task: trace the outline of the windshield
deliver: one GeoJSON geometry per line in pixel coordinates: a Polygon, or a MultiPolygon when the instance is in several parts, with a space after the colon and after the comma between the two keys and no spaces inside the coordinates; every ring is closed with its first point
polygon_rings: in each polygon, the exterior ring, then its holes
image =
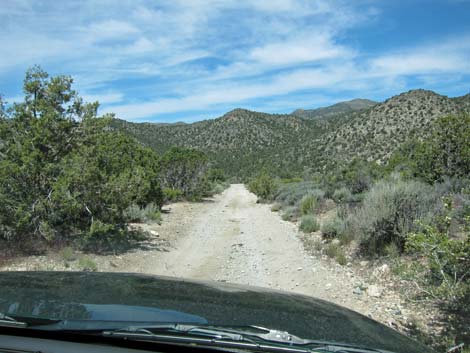
{"type": "Polygon", "coordinates": [[[148,0],[109,2],[68,0],[59,2],[7,1],[0,6],[0,318],[0,327],[37,323],[89,327],[114,329],[151,324],[183,324],[230,327],[260,326],[306,339],[352,344],[398,352],[429,347],[442,351],[470,342],[470,97],[470,5],[468,1],[297,0],[255,1],[148,0]]]}

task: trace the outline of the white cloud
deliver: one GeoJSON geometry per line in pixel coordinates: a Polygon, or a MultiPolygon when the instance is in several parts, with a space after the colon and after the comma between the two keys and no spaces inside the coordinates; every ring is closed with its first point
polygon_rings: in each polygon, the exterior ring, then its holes
{"type": "Polygon", "coordinates": [[[112,19],[95,23],[83,29],[92,42],[98,42],[104,40],[111,40],[116,39],[121,40],[128,37],[139,33],[139,30],[134,26],[124,21],[121,21],[112,19]]]}
{"type": "Polygon", "coordinates": [[[452,73],[470,73],[470,38],[464,37],[457,40],[453,39],[444,42],[434,43],[410,49],[402,49],[401,52],[381,55],[371,60],[370,66],[372,71],[378,75],[391,76],[410,75],[452,73]]]}
{"type": "Polygon", "coordinates": [[[248,100],[279,95],[284,95],[299,90],[305,89],[329,87],[346,79],[350,73],[349,70],[326,71],[315,69],[304,69],[285,74],[278,75],[273,79],[261,83],[257,82],[242,84],[236,84],[220,83],[204,89],[200,89],[195,93],[190,93],[179,98],[165,99],[158,99],[154,101],[129,104],[118,105],[105,110],[105,112],[114,112],[119,117],[130,119],[135,119],[169,113],[194,110],[200,110],[209,108],[215,105],[227,103],[237,103],[248,100]]]}
{"type": "Polygon", "coordinates": [[[124,97],[123,93],[117,92],[108,92],[110,93],[94,94],[82,94],[81,96],[84,100],[86,102],[93,102],[98,101],[101,105],[117,103],[122,102],[122,101],[124,97]]]}
{"type": "Polygon", "coordinates": [[[350,56],[350,50],[338,45],[335,45],[329,37],[324,35],[312,35],[290,41],[271,43],[259,48],[255,48],[251,53],[250,57],[262,64],[271,65],[291,65],[306,62],[311,62],[328,59],[332,59],[340,57],[350,56]]]}

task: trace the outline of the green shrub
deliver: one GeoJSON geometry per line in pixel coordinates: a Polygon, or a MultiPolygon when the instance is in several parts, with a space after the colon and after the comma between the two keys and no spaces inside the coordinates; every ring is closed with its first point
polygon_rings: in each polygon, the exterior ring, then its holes
{"type": "Polygon", "coordinates": [[[393,243],[403,252],[406,234],[416,229],[416,221],[428,219],[435,213],[438,203],[438,196],[434,191],[433,187],[417,181],[405,181],[399,180],[382,181],[374,185],[364,198],[363,204],[355,213],[350,215],[347,223],[349,227],[348,231],[353,233],[355,238],[359,240],[362,250],[370,255],[383,254],[386,245],[393,243]]]}
{"type": "MultiPolygon", "coordinates": [[[[202,152],[194,149],[181,147],[171,147],[161,158],[160,178],[164,188],[175,189],[180,191],[185,198],[192,199],[199,199],[208,191],[209,181],[207,177],[208,163],[207,156],[202,152]]],[[[218,176],[213,177],[218,178],[218,176]]]]}
{"type": "Polygon", "coordinates": [[[138,205],[134,204],[133,204],[124,210],[124,216],[126,221],[129,222],[137,222],[141,221],[144,217],[143,216],[143,211],[138,205]]]}
{"type": "Polygon", "coordinates": [[[161,216],[160,209],[154,203],[150,203],[143,208],[142,208],[134,204],[128,207],[124,212],[124,217],[127,222],[139,222],[154,221],[161,222],[161,216]]]}
{"type": "Polygon", "coordinates": [[[163,191],[164,198],[166,202],[175,202],[179,200],[183,197],[183,193],[181,190],[173,188],[164,188],[163,191]]]}
{"type": "Polygon", "coordinates": [[[310,194],[307,194],[301,199],[300,204],[300,212],[303,216],[304,215],[310,214],[314,212],[317,202],[317,200],[315,196],[310,194]]]}
{"type": "Polygon", "coordinates": [[[156,205],[153,203],[148,203],[143,210],[144,221],[153,221],[159,223],[161,222],[161,215],[160,208],[156,205]]]}
{"type": "Polygon", "coordinates": [[[321,200],[324,196],[323,191],[319,189],[317,184],[312,182],[294,182],[296,183],[284,184],[279,187],[274,195],[274,200],[284,205],[298,205],[303,197],[308,194],[313,196],[317,201],[321,200]]]}
{"type": "Polygon", "coordinates": [[[335,190],[332,196],[333,200],[338,203],[346,203],[351,201],[352,199],[352,195],[351,191],[347,188],[346,187],[342,187],[342,188],[335,190]]]}
{"type": "Polygon", "coordinates": [[[302,181],[302,178],[295,177],[293,178],[284,178],[280,179],[280,181],[282,184],[297,183],[302,181]]]}
{"type": "Polygon", "coordinates": [[[384,250],[384,254],[390,258],[395,259],[399,257],[401,251],[400,250],[396,243],[393,242],[386,245],[385,244],[384,250]]]}
{"type": "Polygon", "coordinates": [[[345,226],[345,232],[338,235],[339,242],[340,240],[340,245],[344,246],[350,244],[354,239],[354,238],[353,234],[349,233],[347,230],[347,226],[345,226]]]}
{"type": "Polygon", "coordinates": [[[346,255],[340,245],[336,243],[329,243],[325,248],[325,253],[328,257],[333,258],[342,266],[346,265],[347,261],[346,255]]]}
{"type": "Polygon", "coordinates": [[[427,225],[423,225],[422,230],[416,233],[410,233],[407,239],[407,250],[422,255],[427,262],[428,280],[427,285],[432,286],[436,294],[445,299],[454,300],[458,297],[462,296],[464,291],[470,291],[470,244],[469,229],[463,239],[459,239],[451,238],[446,231],[441,231],[434,226],[427,225]]]}
{"type": "Polygon", "coordinates": [[[280,203],[274,203],[271,207],[271,211],[273,212],[277,212],[281,210],[282,206],[280,203]]]}
{"type": "Polygon", "coordinates": [[[326,238],[334,238],[344,234],[345,228],[345,221],[339,217],[335,216],[335,217],[331,219],[326,221],[323,223],[321,228],[322,236],[326,238]]]}
{"type": "Polygon", "coordinates": [[[301,217],[300,230],[307,233],[309,233],[314,232],[319,230],[320,227],[318,222],[316,218],[312,215],[305,215],[301,217]]]}
{"type": "Polygon", "coordinates": [[[347,259],[345,254],[343,253],[345,252],[339,252],[335,258],[336,262],[342,266],[345,266],[347,263],[347,259]]]}
{"type": "Polygon", "coordinates": [[[282,219],[285,221],[293,220],[296,216],[298,211],[296,207],[292,206],[291,207],[287,207],[284,211],[282,215],[282,219]]]}
{"type": "Polygon", "coordinates": [[[470,175],[470,114],[464,113],[459,115],[442,117],[433,122],[429,136],[423,141],[413,140],[401,146],[399,150],[394,153],[390,159],[388,166],[388,170],[398,170],[407,176],[419,177],[430,183],[443,180],[447,177],[453,177],[468,178],[470,175]]]}
{"type": "Polygon", "coordinates": [[[262,200],[270,200],[273,196],[277,188],[277,185],[275,181],[272,177],[265,173],[262,173],[250,181],[248,185],[248,189],[255,194],[262,200]]]}
{"type": "Polygon", "coordinates": [[[24,83],[25,100],[13,107],[9,119],[0,119],[0,239],[20,243],[32,243],[95,239],[102,243],[109,242],[115,237],[119,239],[126,228],[125,210],[133,204],[143,206],[151,202],[161,205],[162,194],[159,182],[159,159],[155,152],[143,146],[132,138],[110,128],[111,116],[97,117],[98,103],[85,104],[72,88],[72,78],[66,76],[50,77],[37,66],[27,71],[24,83]]]}
{"type": "Polygon", "coordinates": [[[83,256],[79,258],[78,263],[79,268],[84,271],[97,271],[97,265],[90,257],[86,256],[83,256]]]}
{"type": "Polygon", "coordinates": [[[227,188],[227,184],[218,182],[214,184],[211,190],[211,194],[221,194],[227,188]]]}
{"type": "Polygon", "coordinates": [[[470,217],[467,217],[461,229],[462,233],[460,237],[453,237],[450,233],[450,226],[452,222],[451,211],[452,205],[446,205],[447,213],[444,217],[446,226],[439,228],[430,224],[423,225],[420,231],[409,234],[407,238],[406,249],[411,253],[419,256],[416,262],[419,266],[412,273],[412,280],[422,292],[418,295],[437,300],[446,313],[447,336],[461,342],[470,343],[470,333],[468,329],[470,314],[470,217]]]}
{"type": "Polygon", "coordinates": [[[322,250],[323,246],[322,242],[319,240],[315,240],[313,244],[313,247],[315,251],[320,252],[322,250]]]}
{"type": "Polygon", "coordinates": [[[207,178],[210,182],[217,183],[222,183],[226,181],[226,177],[224,172],[222,169],[218,168],[212,168],[208,170],[207,174],[207,178]]]}
{"type": "Polygon", "coordinates": [[[62,249],[61,248],[60,255],[64,261],[72,261],[76,259],[76,256],[73,249],[71,247],[67,246],[62,249]]]}

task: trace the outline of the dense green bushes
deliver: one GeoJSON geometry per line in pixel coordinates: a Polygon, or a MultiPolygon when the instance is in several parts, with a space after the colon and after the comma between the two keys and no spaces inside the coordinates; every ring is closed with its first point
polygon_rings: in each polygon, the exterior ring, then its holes
{"type": "Polygon", "coordinates": [[[349,231],[353,233],[364,251],[370,255],[383,253],[385,246],[391,243],[397,245],[399,249],[403,250],[407,234],[415,229],[417,220],[429,219],[436,210],[438,198],[432,186],[416,181],[393,180],[377,182],[365,196],[362,206],[349,216],[349,231]]]}
{"type": "Polygon", "coordinates": [[[401,147],[391,158],[388,167],[389,170],[395,169],[400,171],[406,176],[420,178],[430,183],[442,181],[447,177],[469,178],[470,174],[470,114],[460,114],[462,115],[449,116],[436,120],[433,125],[429,137],[423,141],[415,140],[410,141],[401,147]]]}
{"type": "Polygon", "coordinates": [[[0,101],[0,241],[32,248],[42,242],[64,241],[73,242],[90,249],[101,249],[111,243],[125,240],[128,235],[127,222],[147,220],[159,220],[159,210],[165,198],[182,196],[193,198],[208,192],[225,176],[216,170],[207,175],[207,157],[198,151],[178,148],[170,149],[161,159],[151,149],[144,147],[132,138],[110,128],[111,116],[97,117],[98,103],[84,103],[72,88],[73,79],[67,76],[50,77],[37,66],[27,71],[24,83],[25,100],[6,109],[0,101]],[[161,184],[173,192],[162,193],[161,184]]]}
{"type": "Polygon", "coordinates": [[[161,159],[161,178],[163,186],[168,189],[179,190],[183,196],[193,199],[200,199],[208,189],[206,174],[208,169],[208,162],[207,158],[202,152],[192,149],[177,147],[173,147],[164,154],[161,159]]]}
{"type": "Polygon", "coordinates": [[[420,231],[408,235],[406,245],[408,252],[417,258],[411,274],[413,279],[419,288],[418,297],[424,297],[438,302],[447,317],[448,323],[445,334],[455,342],[463,342],[470,345],[470,333],[468,329],[470,321],[470,216],[465,217],[464,223],[460,225],[460,229],[456,234],[451,230],[453,222],[453,205],[446,201],[446,212],[441,218],[440,226],[429,224],[423,224],[420,231]]]}
{"type": "Polygon", "coordinates": [[[48,77],[47,73],[36,67],[27,72],[24,84],[25,102],[13,106],[8,115],[0,120],[0,203],[0,239],[26,244],[43,241],[85,239],[90,243],[112,237],[122,237],[126,222],[124,211],[133,204],[143,207],[152,202],[159,207],[162,201],[162,195],[158,179],[158,157],[150,149],[142,147],[135,140],[108,129],[109,119],[96,117],[98,103],[85,104],[72,88],[72,79],[66,76],[48,77]]]}
{"type": "Polygon", "coordinates": [[[256,177],[251,180],[248,184],[248,189],[252,192],[258,196],[263,200],[270,200],[274,194],[277,188],[277,185],[274,179],[266,173],[261,173],[256,177]]]}

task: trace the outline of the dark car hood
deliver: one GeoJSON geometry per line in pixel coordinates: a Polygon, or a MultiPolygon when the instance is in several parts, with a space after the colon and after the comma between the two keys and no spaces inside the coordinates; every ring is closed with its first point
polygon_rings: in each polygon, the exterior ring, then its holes
{"type": "Polygon", "coordinates": [[[236,326],[254,325],[286,331],[302,338],[339,342],[392,351],[399,353],[431,352],[433,351],[385,326],[357,313],[328,302],[310,297],[267,289],[214,282],[193,281],[166,277],[137,274],[69,272],[0,272],[0,312],[12,315],[60,319],[171,322],[236,326]]]}

